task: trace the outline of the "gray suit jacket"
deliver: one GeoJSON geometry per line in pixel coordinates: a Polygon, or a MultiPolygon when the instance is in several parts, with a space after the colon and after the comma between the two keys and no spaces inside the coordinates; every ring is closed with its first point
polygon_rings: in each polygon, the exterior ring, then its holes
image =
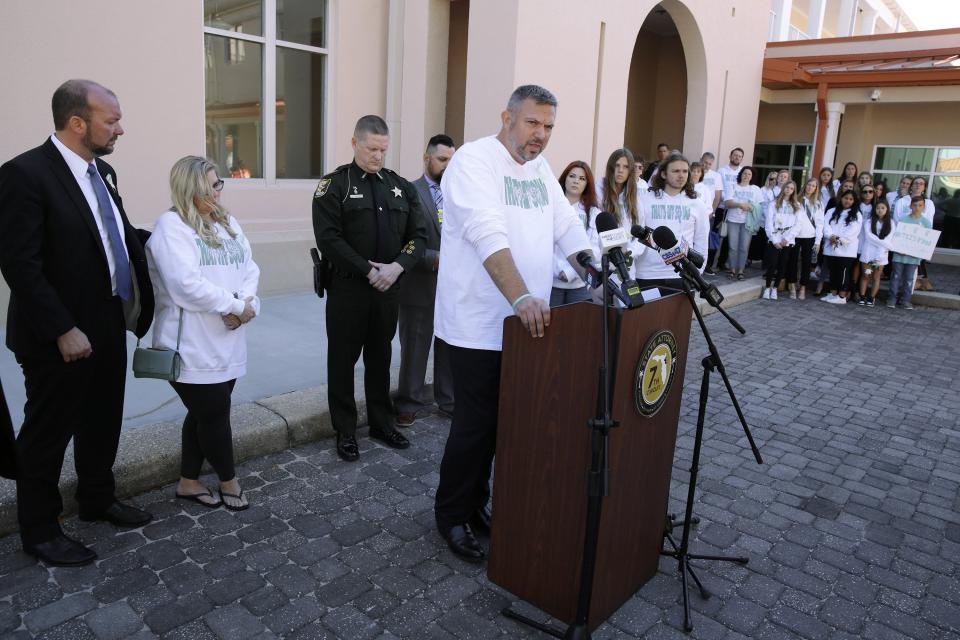
{"type": "Polygon", "coordinates": [[[426,217],[425,224],[427,232],[426,250],[423,256],[413,269],[404,275],[400,289],[400,304],[419,306],[433,306],[435,299],[437,280],[437,273],[434,269],[434,265],[439,255],[441,236],[441,228],[437,210],[429,186],[422,175],[412,183],[416,188],[421,200],[426,217]]]}

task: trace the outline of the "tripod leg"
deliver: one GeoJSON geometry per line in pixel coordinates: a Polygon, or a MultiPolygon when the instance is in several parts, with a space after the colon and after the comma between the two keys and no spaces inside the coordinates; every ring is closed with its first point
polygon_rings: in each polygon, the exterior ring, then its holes
{"type": "Polygon", "coordinates": [[[696,573],[690,565],[689,560],[691,556],[687,556],[685,560],[685,565],[687,570],[690,574],[700,591],[702,599],[708,600],[711,596],[710,592],[705,588],[696,573]]]}
{"type": "Polygon", "coordinates": [[[688,632],[692,630],[693,628],[690,618],[690,614],[689,599],[687,581],[687,569],[686,562],[681,559],[680,564],[683,598],[684,620],[684,630],[688,632]]]}

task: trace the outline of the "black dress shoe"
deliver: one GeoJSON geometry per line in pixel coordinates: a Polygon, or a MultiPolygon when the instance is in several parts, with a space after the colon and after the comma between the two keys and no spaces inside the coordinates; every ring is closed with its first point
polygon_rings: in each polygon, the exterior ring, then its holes
{"type": "Polygon", "coordinates": [[[118,527],[129,528],[137,528],[145,525],[152,520],[152,515],[147,511],[115,501],[107,509],[97,512],[81,509],[79,513],[79,519],[87,522],[106,521],[118,527]]]}
{"type": "Polygon", "coordinates": [[[469,523],[471,527],[477,534],[489,536],[491,531],[491,526],[492,514],[489,505],[475,511],[470,520],[469,523]]]}
{"type": "Polygon", "coordinates": [[[33,545],[23,544],[23,549],[25,553],[38,559],[50,566],[76,567],[90,564],[97,558],[97,554],[80,543],[60,533],[60,535],[50,540],[33,545]]]}
{"type": "Polygon", "coordinates": [[[464,524],[455,526],[446,531],[440,530],[441,535],[446,541],[451,551],[458,556],[469,562],[476,563],[482,562],[485,556],[485,552],[477,540],[472,531],[469,524],[464,524]]]}
{"type": "Polygon", "coordinates": [[[405,449],[409,447],[410,443],[407,438],[395,429],[391,428],[384,430],[371,427],[369,433],[370,437],[380,441],[392,448],[399,449],[405,449]]]}
{"type": "Polygon", "coordinates": [[[355,436],[347,435],[337,434],[336,443],[336,450],[339,457],[343,460],[349,462],[353,462],[359,460],[360,454],[355,436]]]}

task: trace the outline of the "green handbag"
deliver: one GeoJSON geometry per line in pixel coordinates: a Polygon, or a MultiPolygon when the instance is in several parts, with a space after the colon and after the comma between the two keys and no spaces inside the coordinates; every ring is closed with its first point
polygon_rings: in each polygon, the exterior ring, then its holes
{"type": "Polygon", "coordinates": [[[177,380],[180,374],[181,358],[179,353],[183,324],[183,310],[181,307],[179,316],[178,331],[176,349],[172,350],[163,348],[141,347],[139,338],[133,356],[133,373],[136,378],[153,378],[172,382],[177,380]]]}

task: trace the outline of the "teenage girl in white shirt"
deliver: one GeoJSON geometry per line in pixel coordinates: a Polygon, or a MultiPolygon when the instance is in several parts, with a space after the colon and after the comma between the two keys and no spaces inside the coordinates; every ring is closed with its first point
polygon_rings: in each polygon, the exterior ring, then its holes
{"type": "Polygon", "coordinates": [[[787,280],[791,298],[805,299],[806,288],[809,283],[810,272],[813,259],[819,252],[822,237],[824,222],[824,212],[818,180],[812,178],[805,183],[804,193],[800,199],[802,209],[798,232],[791,255],[788,261],[787,280]],[[799,281],[799,289],[794,289],[799,281]]]}
{"type": "Polygon", "coordinates": [[[893,230],[894,226],[888,203],[884,199],[876,203],[869,218],[865,218],[862,235],[863,241],[860,250],[861,273],[860,286],[860,299],[858,303],[862,306],[874,306],[876,297],[879,290],[883,266],[888,265],[888,254],[890,250],[889,238],[893,230]],[[869,295],[866,291],[870,287],[869,295]]]}
{"type": "MultiPolygon", "coordinates": [[[[599,212],[593,175],[588,164],[582,161],[572,161],[561,174],[559,181],[568,200],[574,209],[587,232],[596,255],[600,255],[595,224],[595,218],[599,212]]],[[[590,294],[584,281],[578,276],[558,246],[554,254],[554,278],[550,300],[551,307],[582,301],[590,300],[590,294]]]]}

